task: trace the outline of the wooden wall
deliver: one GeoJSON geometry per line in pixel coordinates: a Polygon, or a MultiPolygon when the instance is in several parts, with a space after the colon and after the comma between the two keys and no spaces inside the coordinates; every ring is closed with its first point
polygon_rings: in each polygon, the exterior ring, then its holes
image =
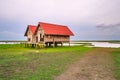
{"type": "Polygon", "coordinates": [[[70,37],[68,36],[56,35],[45,35],[44,40],[46,42],[69,42],[70,41],[70,37]]]}

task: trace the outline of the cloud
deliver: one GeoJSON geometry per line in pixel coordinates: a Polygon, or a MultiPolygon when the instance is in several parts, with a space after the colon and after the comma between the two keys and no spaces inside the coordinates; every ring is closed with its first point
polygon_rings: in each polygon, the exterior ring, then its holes
{"type": "Polygon", "coordinates": [[[119,39],[120,35],[119,33],[120,31],[120,23],[117,23],[113,24],[101,24],[96,26],[97,35],[102,36],[105,38],[118,39],[119,39]]]}
{"type": "Polygon", "coordinates": [[[119,34],[120,30],[120,23],[115,23],[117,24],[102,24],[95,26],[100,30],[101,30],[105,32],[109,32],[110,35],[111,33],[116,35],[119,34]]]}
{"type": "Polygon", "coordinates": [[[96,23],[102,22],[102,21],[106,23],[113,22],[120,19],[120,17],[117,15],[120,14],[120,8],[118,6],[120,2],[119,0],[100,0],[102,1],[96,0],[62,0],[28,0],[18,0],[20,1],[12,0],[8,0],[6,1],[2,1],[0,4],[0,16],[8,18],[17,19],[21,19],[27,21],[27,20],[30,21],[35,20],[33,19],[42,20],[57,21],[62,21],[64,18],[64,21],[68,21],[72,22],[74,21],[87,22],[91,23],[90,22],[96,23]]]}
{"type": "Polygon", "coordinates": [[[120,23],[115,23],[117,24],[101,24],[96,26],[96,27],[101,28],[115,28],[120,27],[120,23]]]}
{"type": "MultiPolygon", "coordinates": [[[[109,35],[109,39],[115,37],[113,36],[120,37],[118,33],[120,31],[119,27],[115,27],[118,26],[119,26],[120,18],[119,13],[120,15],[120,10],[119,3],[120,5],[120,0],[73,0],[75,1],[71,0],[1,0],[0,3],[0,24],[1,26],[1,22],[4,18],[5,22],[1,27],[4,26],[4,28],[1,28],[0,31],[4,31],[13,32],[15,36],[15,34],[17,31],[21,33],[19,34],[24,34],[25,29],[28,24],[38,25],[36,24],[40,21],[52,23],[55,23],[64,25],[68,25],[73,32],[75,33],[75,37],[72,38],[76,39],[93,39],[101,37],[100,38],[102,39],[107,38],[109,35]],[[95,25],[102,26],[101,28],[96,28],[95,25]],[[111,28],[108,28],[108,26],[110,27],[111,25],[111,28]],[[7,29],[10,28],[12,29],[7,29]],[[110,31],[113,30],[112,32],[110,31]]],[[[6,33],[4,32],[5,33],[1,35],[3,35],[6,33]]]]}
{"type": "Polygon", "coordinates": [[[3,39],[12,40],[22,40],[26,38],[23,38],[23,34],[14,33],[14,32],[5,31],[1,31],[0,34],[0,40],[5,40],[3,39]]]}
{"type": "Polygon", "coordinates": [[[9,37],[20,36],[22,34],[17,34],[13,32],[6,31],[2,31],[1,33],[0,31],[0,35],[3,35],[8,37],[9,35],[9,37]]]}

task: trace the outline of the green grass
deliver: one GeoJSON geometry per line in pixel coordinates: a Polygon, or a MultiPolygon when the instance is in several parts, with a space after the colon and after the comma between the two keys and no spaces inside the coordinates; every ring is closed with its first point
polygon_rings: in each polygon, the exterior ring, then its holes
{"type": "Polygon", "coordinates": [[[115,71],[114,69],[115,73],[115,78],[118,80],[120,80],[120,49],[115,49],[112,53],[113,59],[114,59],[115,71]]]}
{"type": "Polygon", "coordinates": [[[61,73],[71,65],[69,64],[71,64],[81,58],[81,57],[84,53],[93,49],[94,48],[89,48],[81,46],[67,47],[48,48],[40,49],[35,49],[25,48],[20,45],[0,45],[0,80],[53,80],[53,77],[59,75],[61,73]]]}

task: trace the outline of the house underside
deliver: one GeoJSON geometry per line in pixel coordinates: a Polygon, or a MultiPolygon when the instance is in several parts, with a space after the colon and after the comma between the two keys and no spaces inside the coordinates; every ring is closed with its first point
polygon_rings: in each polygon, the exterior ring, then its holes
{"type": "Polygon", "coordinates": [[[61,44],[62,47],[63,45],[63,43],[70,43],[70,36],[60,35],[45,35],[41,36],[40,34],[39,38],[37,35],[35,39],[37,39],[34,41],[37,41],[32,43],[42,43],[46,45],[47,46],[58,46],[56,45],[61,44]]]}

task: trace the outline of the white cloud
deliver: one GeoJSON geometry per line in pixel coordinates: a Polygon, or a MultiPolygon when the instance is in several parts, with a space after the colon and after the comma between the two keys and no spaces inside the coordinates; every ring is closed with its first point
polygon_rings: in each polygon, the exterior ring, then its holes
{"type": "Polygon", "coordinates": [[[22,34],[18,34],[13,32],[6,31],[2,31],[1,33],[0,31],[0,35],[11,36],[20,36],[22,34]]]}
{"type": "Polygon", "coordinates": [[[0,40],[3,39],[4,39],[12,40],[21,39],[19,40],[26,39],[22,37],[25,35],[12,32],[6,31],[1,31],[0,34],[0,40]]]}
{"type": "MultiPolygon", "coordinates": [[[[107,24],[112,24],[120,22],[120,18],[119,13],[120,15],[120,10],[119,3],[120,5],[120,0],[1,0],[0,3],[0,18],[8,19],[10,20],[23,21],[24,23],[37,24],[37,22],[42,21],[54,23],[69,25],[73,30],[73,31],[75,30],[75,34],[76,36],[80,36],[80,35],[84,37],[84,35],[89,37],[89,36],[98,37],[98,35],[102,35],[100,36],[106,35],[105,32],[101,33],[96,33],[97,31],[95,27],[94,26],[102,23],[107,24]],[[88,25],[93,26],[91,30],[92,30],[92,32],[86,30],[84,34],[83,30],[81,33],[81,27],[83,27],[86,25],[82,26],[77,26],[80,25],[82,24],[86,24],[87,27],[85,27],[86,29],[90,27],[88,25]],[[75,24],[78,24],[76,27],[75,24]],[[73,27],[76,28],[76,29],[73,29],[73,27]],[[79,33],[76,33],[77,32],[79,33]]],[[[115,33],[114,33],[114,35],[119,35],[115,33]]],[[[112,34],[110,31],[109,32],[112,34]]]]}
{"type": "Polygon", "coordinates": [[[31,20],[31,21],[35,19],[47,19],[52,18],[56,20],[62,20],[75,21],[79,20],[81,22],[92,22],[96,23],[102,22],[107,23],[116,21],[120,20],[120,17],[118,15],[120,14],[120,10],[119,5],[120,1],[118,0],[73,0],[75,1],[71,0],[16,0],[9,0],[5,1],[2,1],[0,4],[0,16],[16,19],[17,18],[25,20],[31,20]]]}

